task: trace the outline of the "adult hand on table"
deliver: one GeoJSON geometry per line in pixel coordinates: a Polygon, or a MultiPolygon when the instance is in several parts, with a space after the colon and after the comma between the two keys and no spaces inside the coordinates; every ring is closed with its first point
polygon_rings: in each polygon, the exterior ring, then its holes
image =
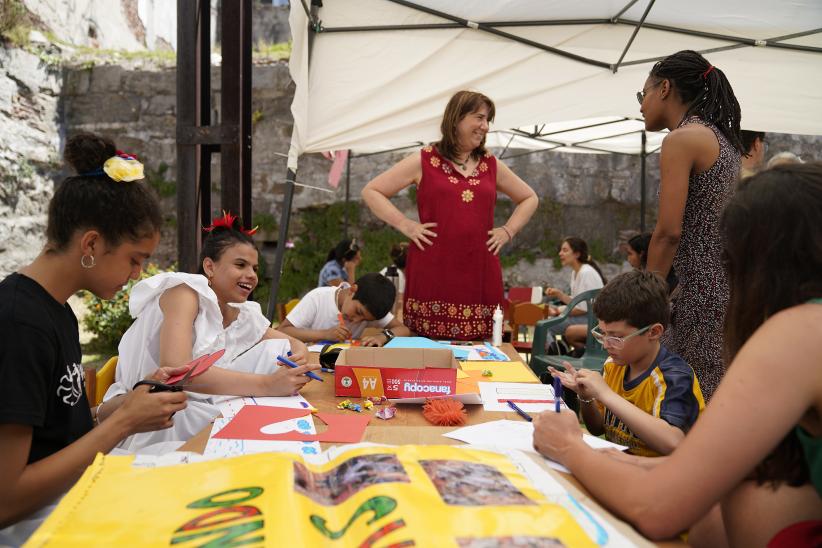
{"type": "Polygon", "coordinates": [[[438,223],[427,223],[421,224],[409,219],[407,219],[399,225],[398,229],[416,245],[420,250],[424,250],[423,243],[429,245],[433,245],[433,242],[428,238],[434,238],[438,235],[430,229],[436,227],[438,223]]]}
{"type": "Polygon", "coordinates": [[[567,452],[579,444],[584,444],[582,433],[576,413],[569,410],[565,410],[559,413],[552,411],[545,411],[533,416],[534,433],[533,438],[533,447],[541,454],[564,465],[567,452]]]}
{"type": "Polygon", "coordinates": [[[512,238],[507,228],[503,227],[497,227],[488,231],[489,239],[485,242],[488,248],[494,255],[498,255],[503,245],[510,242],[512,238]]]}

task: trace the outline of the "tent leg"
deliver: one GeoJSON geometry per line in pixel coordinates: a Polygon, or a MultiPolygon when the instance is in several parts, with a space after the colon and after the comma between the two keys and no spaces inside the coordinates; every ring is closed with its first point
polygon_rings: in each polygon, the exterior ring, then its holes
{"type": "Polygon", "coordinates": [[[641,139],[641,188],[640,211],[640,230],[643,234],[645,231],[645,221],[646,199],[646,161],[647,155],[646,151],[647,137],[646,132],[642,130],[641,139]]]}
{"type": "Polygon", "coordinates": [[[273,320],[276,309],[276,304],[282,273],[283,264],[294,193],[296,178],[296,170],[287,169],[286,184],[286,189],[282,204],[282,208],[278,239],[277,243],[270,295],[267,310],[267,316],[269,320],[273,320]]]}
{"type": "Polygon", "coordinates": [[[351,155],[352,151],[349,150],[347,158],[346,169],[345,192],[344,221],[344,239],[348,239],[349,229],[349,215],[350,193],[350,173],[351,155]]]}

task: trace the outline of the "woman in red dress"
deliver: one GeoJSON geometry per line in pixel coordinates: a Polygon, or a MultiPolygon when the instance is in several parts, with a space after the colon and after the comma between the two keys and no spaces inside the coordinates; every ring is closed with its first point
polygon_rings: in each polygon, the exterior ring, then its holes
{"type": "Polygon", "coordinates": [[[531,188],[485,149],[485,137],[495,113],[494,103],[487,97],[477,92],[459,91],[449,100],[441,124],[441,140],[407,157],[368,183],[361,195],[374,214],[407,236],[415,245],[410,247],[407,260],[404,323],[418,334],[434,338],[473,340],[491,338],[492,316],[496,306],[502,306],[503,291],[499,252],[528,221],[538,206],[537,196],[531,188]],[[390,202],[391,197],[412,184],[416,185],[419,222],[409,219],[390,202]],[[494,210],[498,190],[509,197],[517,205],[508,221],[500,227],[494,227],[494,210]]]}

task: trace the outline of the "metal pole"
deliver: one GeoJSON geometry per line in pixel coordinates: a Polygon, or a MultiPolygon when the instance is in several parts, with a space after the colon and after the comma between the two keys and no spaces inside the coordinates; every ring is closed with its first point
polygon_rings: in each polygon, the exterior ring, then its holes
{"type": "Polygon", "coordinates": [[[640,212],[641,219],[640,222],[640,230],[643,234],[645,231],[645,221],[646,199],[646,159],[647,155],[646,150],[647,139],[646,132],[643,130],[641,134],[641,154],[640,152],[641,160],[641,189],[640,212]]]}
{"type": "MultiPolygon", "coordinates": [[[[180,135],[183,130],[197,126],[196,82],[197,78],[197,64],[191,61],[195,59],[197,48],[197,4],[188,0],[177,0],[177,11],[180,23],[177,27],[178,59],[177,66],[177,171],[177,226],[178,266],[181,272],[196,272],[197,267],[199,235],[197,199],[197,145],[189,141],[181,142],[180,135]]],[[[207,25],[208,21],[199,20],[200,25],[207,25]]]]}
{"type": "Polygon", "coordinates": [[[349,225],[349,214],[350,192],[350,175],[351,153],[349,149],[348,153],[346,165],[345,197],[344,216],[344,239],[348,239],[349,225]]]}
{"type": "Polygon", "coordinates": [[[282,203],[281,219],[279,227],[279,231],[274,263],[270,295],[267,310],[267,316],[269,320],[273,320],[274,316],[284,260],[285,248],[290,220],[291,212],[296,179],[296,171],[287,168],[286,183],[286,189],[282,203]]]}

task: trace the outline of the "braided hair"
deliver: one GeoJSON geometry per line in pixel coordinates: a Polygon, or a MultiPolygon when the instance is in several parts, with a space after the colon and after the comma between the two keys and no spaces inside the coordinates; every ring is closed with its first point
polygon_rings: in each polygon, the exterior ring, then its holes
{"type": "Polygon", "coordinates": [[[688,108],[686,116],[696,115],[705,121],[715,125],[734,148],[742,154],[747,152],[744,147],[740,128],[741,110],[730,83],[722,71],[712,65],[700,54],[692,50],[683,50],[669,56],[655,64],[649,74],[656,78],[669,80],[688,108]]]}

